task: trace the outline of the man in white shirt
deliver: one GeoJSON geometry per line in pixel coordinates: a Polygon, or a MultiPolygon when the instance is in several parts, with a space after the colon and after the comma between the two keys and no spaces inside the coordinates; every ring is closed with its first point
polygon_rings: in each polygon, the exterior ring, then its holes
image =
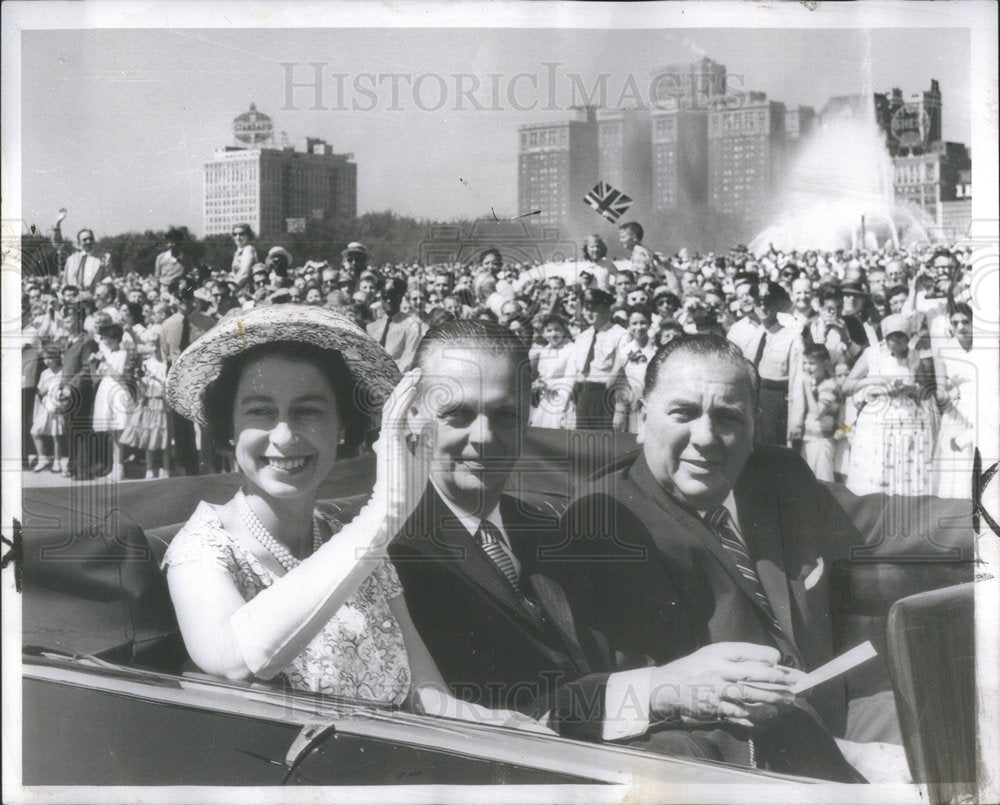
{"type": "Polygon", "coordinates": [[[77,250],[64,257],[67,246],[61,235],[61,223],[65,217],[65,209],[61,211],[53,230],[52,243],[64,264],[62,275],[63,285],[72,286],[84,291],[93,292],[97,285],[110,275],[110,255],[99,256],[94,253],[95,239],[93,230],[86,228],[80,230],[77,235],[77,250]]]}
{"type": "Polygon", "coordinates": [[[412,365],[417,346],[425,328],[420,319],[401,311],[401,304],[407,289],[405,278],[389,277],[380,293],[380,298],[385,315],[369,323],[366,328],[369,335],[380,343],[394,360],[401,371],[408,371],[412,365]]]}
{"type": "Polygon", "coordinates": [[[626,329],[613,321],[611,315],[612,295],[596,287],[585,292],[583,299],[583,315],[589,326],[575,340],[571,358],[576,377],[577,430],[610,430],[613,425],[616,392],[622,366],[620,354],[622,344],[628,337],[626,329]]]}

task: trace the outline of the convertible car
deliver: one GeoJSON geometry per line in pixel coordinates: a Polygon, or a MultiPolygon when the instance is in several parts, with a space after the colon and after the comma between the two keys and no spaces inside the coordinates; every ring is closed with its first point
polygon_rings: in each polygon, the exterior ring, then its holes
{"type": "MultiPolygon", "coordinates": [[[[180,639],[158,559],[200,499],[221,503],[234,493],[239,476],[220,475],[26,490],[23,496],[23,785],[71,785],[354,786],[369,785],[528,784],[551,786],[629,784],[634,798],[660,801],[687,785],[714,785],[720,800],[774,800],[773,784],[787,788],[787,801],[815,800],[820,792],[813,781],[713,763],[654,755],[623,746],[590,744],[522,730],[422,716],[377,702],[348,700],[258,685],[236,685],[202,675],[191,665],[180,639]]],[[[929,499],[858,498],[838,486],[833,490],[867,539],[850,560],[835,567],[837,632],[842,649],[871,639],[880,656],[847,675],[852,704],[893,687],[914,781],[927,784],[931,800],[951,801],[974,795],[975,749],[972,589],[973,545],[970,503],[929,499]]],[[[560,513],[573,484],[635,447],[629,437],[534,430],[510,490],[560,513]]],[[[348,519],[364,500],[375,476],[372,456],[340,461],[321,496],[335,501],[348,519]]]]}

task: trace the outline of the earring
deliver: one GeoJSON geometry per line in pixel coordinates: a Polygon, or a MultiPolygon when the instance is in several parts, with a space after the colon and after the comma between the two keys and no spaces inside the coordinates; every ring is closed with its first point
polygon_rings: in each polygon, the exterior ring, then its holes
{"type": "Polygon", "coordinates": [[[339,434],[338,446],[340,446],[344,445],[346,441],[346,437],[343,431],[339,434]]]}

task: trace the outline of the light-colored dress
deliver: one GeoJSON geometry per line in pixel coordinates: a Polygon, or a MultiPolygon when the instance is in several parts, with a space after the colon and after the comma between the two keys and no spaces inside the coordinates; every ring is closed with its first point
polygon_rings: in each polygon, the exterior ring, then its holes
{"type": "Polygon", "coordinates": [[[135,403],[131,391],[123,384],[127,374],[129,354],[126,348],[122,347],[113,352],[102,345],[99,350],[103,360],[100,371],[103,376],[98,386],[94,401],[93,418],[93,431],[98,432],[122,431],[128,423],[128,419],[134,409],[135,403]]]}
{"type": "Polygon", "coordinates": [[[576,421],[573,393],[575,374],[571,361],[573,343],[568,341],[560,347],[554,348],[547,346],[531,350],[537,355],[537,366],[538,378],[543,385],[538,401],[538,406],[531,409],[529,422],[532,426],[544,428],[574,429],[576,421]]]}
{"type": "MultiPolygon", "coordinates": [[[[389,600],[403,593],[395,570],[387,558],[359,587],[308,645],[282,673],[293,688],[378,702],[401,703],[409,692],[411,680],[408,659],[401,629],[389,607],[389,600]]],[[[275,582],[276,578],[244,545],[224,528],[215,506],[203,501],[169,546],[162,563],[163,569],[191,561],[221,567],[230,577],[244,599],[248,601],[275,582]]],[[[321,505],[315,513],[328,523],[335,535],[343,525],[321,505]]]]}
{"type": "Polygon", "coordinates": [[[936,360],[938,388],[950,392],[951,399],[942,414],[934,458],[934,477],[935,495],[942,498],[972,499],[972,474],[975,443],[975,428],[977,412],[977,384],[986,372],[976,362],[980,354],[974,349],[967,353],[955,338],[950,338],[939,352],[936,360]]]}
{"type": "Polygon", "coordinates": [[[657,351],[652,339],[648,339],[645,346],[641,346],[630,337],[621,343],[619,351],[625,377],[627,382],[629,398],[628,403],[628,432],[637,433],[638,427],[639,402],[642,396],[644,388],[646,371],[650,361],[657,351]]]}
{"type": "Polygon", "coordinates": [[[915,385],[919,358],[912,349],[902,363],[896,360],[885,345],[878,344],[865,350],[869,376],[881,379],[883,384],[868,387],[853,398],[863,400],[854,430],[846,486],[857,495],[880,493],[909,496],[927,495],[932,493],[929,470],[933,451],[932,418],[928,410],[909,395],[894,393],[889,385],[896,380],[915,385]]]}
{"type": "Polygon", "coordinates": [[[37,394],[34,405],[32,425],[29,432],[34,436],[61,436],[65,432],[64,417],[62,412],[63,404],[59,396],[61,384],[61,371],[55,371],[47,368],[42,371],[37,384],[37,394]]]}
{"type": "Polygon", "coordinates": [[[164,362],[150,355],[143,363],[143,377],[139,386],[141,397],[134,414],[129,417],[128,424],[120,438],[121,443],[140,449],[151,450],[161,450],[169,447],[169,437],[165,390],[167,367],[164,362]]]}

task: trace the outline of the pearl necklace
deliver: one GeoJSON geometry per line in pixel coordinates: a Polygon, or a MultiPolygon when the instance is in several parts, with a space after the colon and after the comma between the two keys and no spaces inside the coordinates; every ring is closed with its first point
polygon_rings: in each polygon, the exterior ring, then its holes
{"type": "MultiPolygon", "coordinates": [[[[290,571],[301,563],[285,546],[272,536],[252,510],[242,490],[237,494],[237,503],[242,521],[254,539],[271,554],[286,571],[290,571]]],[[[320,532],[319,519],[314,515],[312,519],[313,553],[322,545],[322,538],[320,532]]]]}

